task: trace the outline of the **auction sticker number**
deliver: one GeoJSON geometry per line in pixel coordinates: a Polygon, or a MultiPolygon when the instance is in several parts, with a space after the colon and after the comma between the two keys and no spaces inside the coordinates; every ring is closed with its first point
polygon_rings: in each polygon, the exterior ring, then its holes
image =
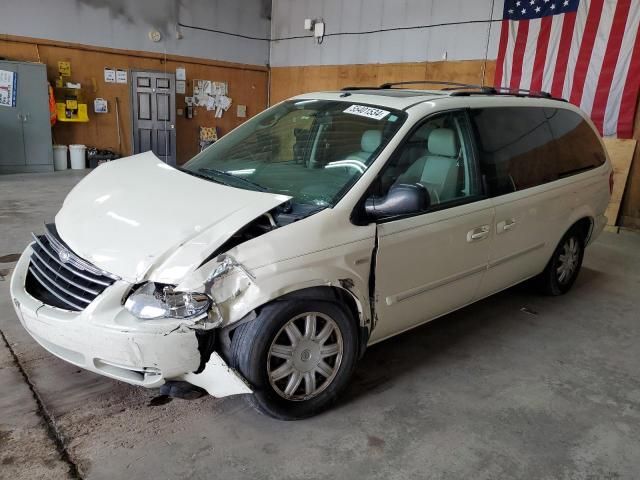
{"type": "Polygon", "coordinates": [[[380,120],[386,117],[390,112],[376,108],[360,105],[352,105],[343,112],[377,120],[380,120]]]}

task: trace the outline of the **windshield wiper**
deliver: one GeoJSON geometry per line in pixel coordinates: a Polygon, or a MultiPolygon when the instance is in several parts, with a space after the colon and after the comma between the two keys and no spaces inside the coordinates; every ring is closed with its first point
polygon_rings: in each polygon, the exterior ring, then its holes
{"type": "MultiPolygon", "coordinates": [[[[256,190],[261,191],[268,191],[265,187],[257,183],[244,178],[239,176],[234,175],[225,171],[211,168],[200,168],[198,171],[206,174],[210,174],[222,176],[226,178],[231,178],[242,182],[252,187],[256,190]]],[[[229,186],[231,186],[226,182],[222,182],[229,186]]]]}
{"type": "Polygon", "coordinates": [[[182,167],[178,167],[178,170],[192,176],[203,179],[209,181],[213,181],[227,186],[229,185],[225,182],[220,181],[212,178],[212,177],[190,170],[186,169],[182,167]]]}

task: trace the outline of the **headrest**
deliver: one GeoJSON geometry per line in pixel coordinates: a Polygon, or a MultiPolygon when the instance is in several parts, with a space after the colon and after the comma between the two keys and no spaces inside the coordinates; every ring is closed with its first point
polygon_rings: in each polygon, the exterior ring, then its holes
{"type": "Polygon", "coordinates": [[[428,143],[428,149],[430,154],[439,156],[452,157],[458,157],[458,151],[456,137],[454,131],[450,129],[442,128],[434,129],[429,136],[428,143]]]}
{"type": "Polygon", "coordinates": [[[380,146],[382,138],[381,131],[377,130],[368,130],[363,133],[361,140],[361,151],[368,153],[372,153],[380,146]]]}
{"type": "Polygon", "coordinates": [[[419,128],[413,135],[413,137],[417,140],[423,141],[427,141],[431,132],[436,128],[431,124],[427,123],[419,128]]]}

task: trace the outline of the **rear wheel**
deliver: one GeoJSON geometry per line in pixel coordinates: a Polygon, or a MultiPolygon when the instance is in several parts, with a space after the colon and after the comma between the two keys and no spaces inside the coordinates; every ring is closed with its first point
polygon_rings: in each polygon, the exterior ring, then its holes
{"type": "Polygon", "coordinates": [[[357,331],[354,320],[346,310],[337,304],[325,301],[292,300],[273,303],[264,307],[256,319],[237,328],[233,335],[231,352],[233,366],[240,371],[253,387],[254,394],[247,399],[259,411],[275,418],[287,420],[303,418],[316,414],[333,403],[350,378],[357,356],[357,331]]]}
{"type": "Polygon", "coordinates": [[[584,240],[579,229],[574,228],[565,235],[559,244],[543,273],[538,278],[538,285],[543,293],[554,296],[561,295],[569,291],[576,279],[580,270],[582,264],[584,253],[584,240]]]}

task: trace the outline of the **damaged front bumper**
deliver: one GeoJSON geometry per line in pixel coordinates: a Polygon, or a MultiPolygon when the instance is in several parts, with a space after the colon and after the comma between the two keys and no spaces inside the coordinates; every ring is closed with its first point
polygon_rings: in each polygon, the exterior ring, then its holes
{"type": "Polygon", "coordinates": [[[68,362],[96,373],[132,384],[155,389],[168,380],[183,380],[203,388],[210,394],[216,397],[252,392],[242,378],[228,366],[216,352],[212,352],[203,370],[196,374],[201,361],[195,330],[185,327],[183,320],[142,321],[136,318],[123,307],[122,299],[131,285],[119,280],[104,291],[83,312],[72,312],[45,305],[27,293],[25,289],[26,276],[32,250],[28,247],[17,264],[11,280],[10,290],[14,306],[21,323],[36,341],[51,353],[68,362]]]}

